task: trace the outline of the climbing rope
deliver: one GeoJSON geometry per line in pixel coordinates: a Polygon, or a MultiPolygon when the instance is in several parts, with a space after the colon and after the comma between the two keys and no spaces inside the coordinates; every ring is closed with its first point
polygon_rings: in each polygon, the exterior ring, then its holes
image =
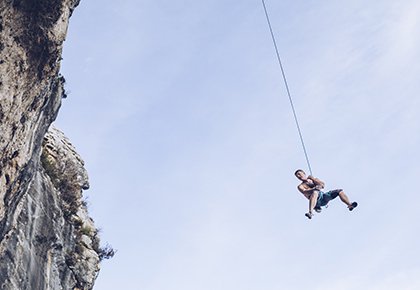
{"type": "Polygon", "coordinates": [[[289,99],[296,125],[299,135],[304,153],[309,170],[309,171],[312,176],[312,170],[307,152],[302,133],[298,120],[295,108],[293,102],[288,84],[283,66],[281,60],[279,52],[276,41],[271,24],[268,12],[267,11],[266,5],[264,0],[262,0],[262,2],[264,9],[268,25],[276,53],[278,61],[282,74],[285,85],[289,99]]]}

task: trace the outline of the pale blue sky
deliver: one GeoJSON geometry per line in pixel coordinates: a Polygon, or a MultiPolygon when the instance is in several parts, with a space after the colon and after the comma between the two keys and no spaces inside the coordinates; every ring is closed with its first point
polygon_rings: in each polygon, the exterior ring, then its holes
{"type": "Polygon", "coordinates": [[[83,0],[71,19],[62,68],[69,96],[63,103],[56,125],[66,133],[85,160],[92,188],[85,192],[90,202],[90,212],[102,232],[102,240],[119,250],[112,260],[103,262],[95,290],[123,289],[134,290],[307,290],[409,290],[420,289],[420,263],[418,209],[420,195],[416,184],[419,175],[420,87],[420,3],[414,0],[396,1],[276,1],[266,0],[315,175],[324,180],[328,189],[342,188],[361,205],[351,214],[338,199],[311,221],[306,219],[307,202],[296,190],[295,169],[306,166],[260,1],[188,1],[150,0],[136,1],[83,0]]]}

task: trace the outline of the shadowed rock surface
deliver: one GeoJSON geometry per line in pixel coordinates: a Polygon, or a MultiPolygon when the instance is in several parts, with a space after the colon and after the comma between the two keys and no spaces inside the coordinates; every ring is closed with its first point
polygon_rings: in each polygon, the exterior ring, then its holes
{"type": "Polygon", "coordinates": [[[97,232],[82,200],[82,190],[88,188],[88,179],[82,160],[63,133],[54,128],[49,128],[57,115],[64,92],[63,86],[64,80],[59,74],[62,46],[66,35],[69,17],[80,1],[74,0],[0,0],[0,262],[0,289],[91,289],[98,274],[101,254],[97,232]]]}

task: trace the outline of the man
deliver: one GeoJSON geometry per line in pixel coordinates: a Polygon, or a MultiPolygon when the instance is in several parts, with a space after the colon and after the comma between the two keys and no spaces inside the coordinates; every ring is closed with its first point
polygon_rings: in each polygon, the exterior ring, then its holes
{"type": "Polygon", "coordinates": [[[312,176],[306,176],[306,174],[303,170],[299,169],[295,172],[295,176],[302,182],[298,185],[298,189],[309,201],[309,212],[304,215],[310,219],[313,217],[313,210],[321,213],[321,206],[327,206],[328,202],[334,199],[339,196],[342,202],[346,204],[349,210],[352,211],[358,205],[357,202],[351,202],[347,196],[342,189],[330,190],[332,191],[324,192],[321,190],[324,189],[325,183],[319,179],[312,176]]]}

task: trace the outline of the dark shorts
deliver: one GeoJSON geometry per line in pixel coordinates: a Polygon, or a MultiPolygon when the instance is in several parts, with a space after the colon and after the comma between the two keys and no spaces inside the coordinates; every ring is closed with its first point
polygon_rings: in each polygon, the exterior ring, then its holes
{"type": "Polygon", "coordinates": [[[327,205],[329,201],[330,201],[336,198],[342,190],[343,189],[337,189],[333,190],[326,192],[319,191],[319,195],[317,201],[316,207],[319,207],[327,205]]]}

